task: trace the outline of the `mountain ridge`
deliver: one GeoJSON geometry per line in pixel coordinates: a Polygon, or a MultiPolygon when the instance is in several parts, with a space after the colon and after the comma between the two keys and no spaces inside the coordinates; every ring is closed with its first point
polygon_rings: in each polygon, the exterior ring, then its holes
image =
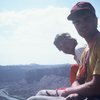
{"type": "Polygon", "coordinates": [[[65,87],[70,85],[69,79],[70,71],[70,64],[47,65],[32,64],[30,65],[15,65],[9,66],[11,65],[5,66],[0,66],[0,89],[6,88],[6,91],[11,95],[16,95],[23,98],[26,98],[36,94],[39,90],[44,89],[54,89],[62,87],[65,87]]]}

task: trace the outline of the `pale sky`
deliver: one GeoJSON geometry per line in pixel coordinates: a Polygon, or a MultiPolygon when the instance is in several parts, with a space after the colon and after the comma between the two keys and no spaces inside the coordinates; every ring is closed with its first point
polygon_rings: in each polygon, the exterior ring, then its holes
{"type": "MultiPolygon", "coordinates": [[[[67,20],[67,17],[72,6],[78,1],[81,1],[79,0],[0,0],[0,47],[0,65],[25,64],[37,63],[38,64],[56,64],[71,63],[75,63],[74,59],[73,61],[73,56],[69,55],[67,55],[57,50],[53,43],[55,37],[57,33],[67,32],[71,34],[71,36],[76,38],[80,44],[86,43],[85,42],[78,34],[75,29],[73,25],[70,21],[67,20]]],[[[97,16],[99,19],[98,29],[100,30],[100,13],[99,7],[100,1],[98,0],[83,0],[85,1],[89,1],[93,4],[96,9],[97,13],[97,16]]]]}

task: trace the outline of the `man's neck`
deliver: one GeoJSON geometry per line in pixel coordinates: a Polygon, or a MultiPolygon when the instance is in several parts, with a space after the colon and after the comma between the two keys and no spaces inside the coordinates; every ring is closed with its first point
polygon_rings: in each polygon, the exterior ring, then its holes
{"type": "Polygon", "coordinates": [[[98,33],[98,30],[96,30],[92,33],[90,34],[93,34],[84,39],[87,41],[87,42],[90,48],[91,46],[94,42],[96,37],[97,37],[98,33]]]}

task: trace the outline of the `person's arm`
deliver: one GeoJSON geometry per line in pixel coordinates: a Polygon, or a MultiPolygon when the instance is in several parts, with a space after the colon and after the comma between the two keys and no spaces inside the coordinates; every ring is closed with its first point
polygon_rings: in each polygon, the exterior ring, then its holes
{"type": "Polygon", "coordinates": [[[90,96],[97,95],[95,96],[100,95],[100,85],[99,87],[100,83],[100,75],[94,75],[92,80],[89,82],[82,84],[83,85],[74,86],[67,88],[65,93],[65,94],[61,94],[63,95],[61,96],[65,96],[65,95],[66,94],[67,95],[76,93],[81,95],[84,96],[90,96]]]}
{"type": "Polygon", "coordinates": [[[75,87],[80,85],[78,81],[76,79],[71,86],[71,87],[75,87]]]}
{"type": "Polygon", "coordinates": [[[69,87],[64,90],[61,95],[61,96],[66,97],[70,94],[67,93],[67,90],[73,87],[79,86],[80,85],[78,81],[76,79],[72,84],[70,88],[69,87]]]}

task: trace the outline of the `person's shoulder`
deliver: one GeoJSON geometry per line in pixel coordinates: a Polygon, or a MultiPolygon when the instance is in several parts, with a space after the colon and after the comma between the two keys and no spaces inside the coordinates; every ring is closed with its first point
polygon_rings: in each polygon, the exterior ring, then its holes
{"type": "Polygon", "coordinates": [[[84,50],[87,46],[87,44],[79,44],[75,47],[75,51],[77,51],[84,50]]]}
{"type": "Polygon", "coordinates": [[[76,59],[74,59],[78,62],[79,62],[84,51],[87,45],[85,44],[80,44],[82,45],[78,44],[75,48],[75,55],[76,59]]]}

